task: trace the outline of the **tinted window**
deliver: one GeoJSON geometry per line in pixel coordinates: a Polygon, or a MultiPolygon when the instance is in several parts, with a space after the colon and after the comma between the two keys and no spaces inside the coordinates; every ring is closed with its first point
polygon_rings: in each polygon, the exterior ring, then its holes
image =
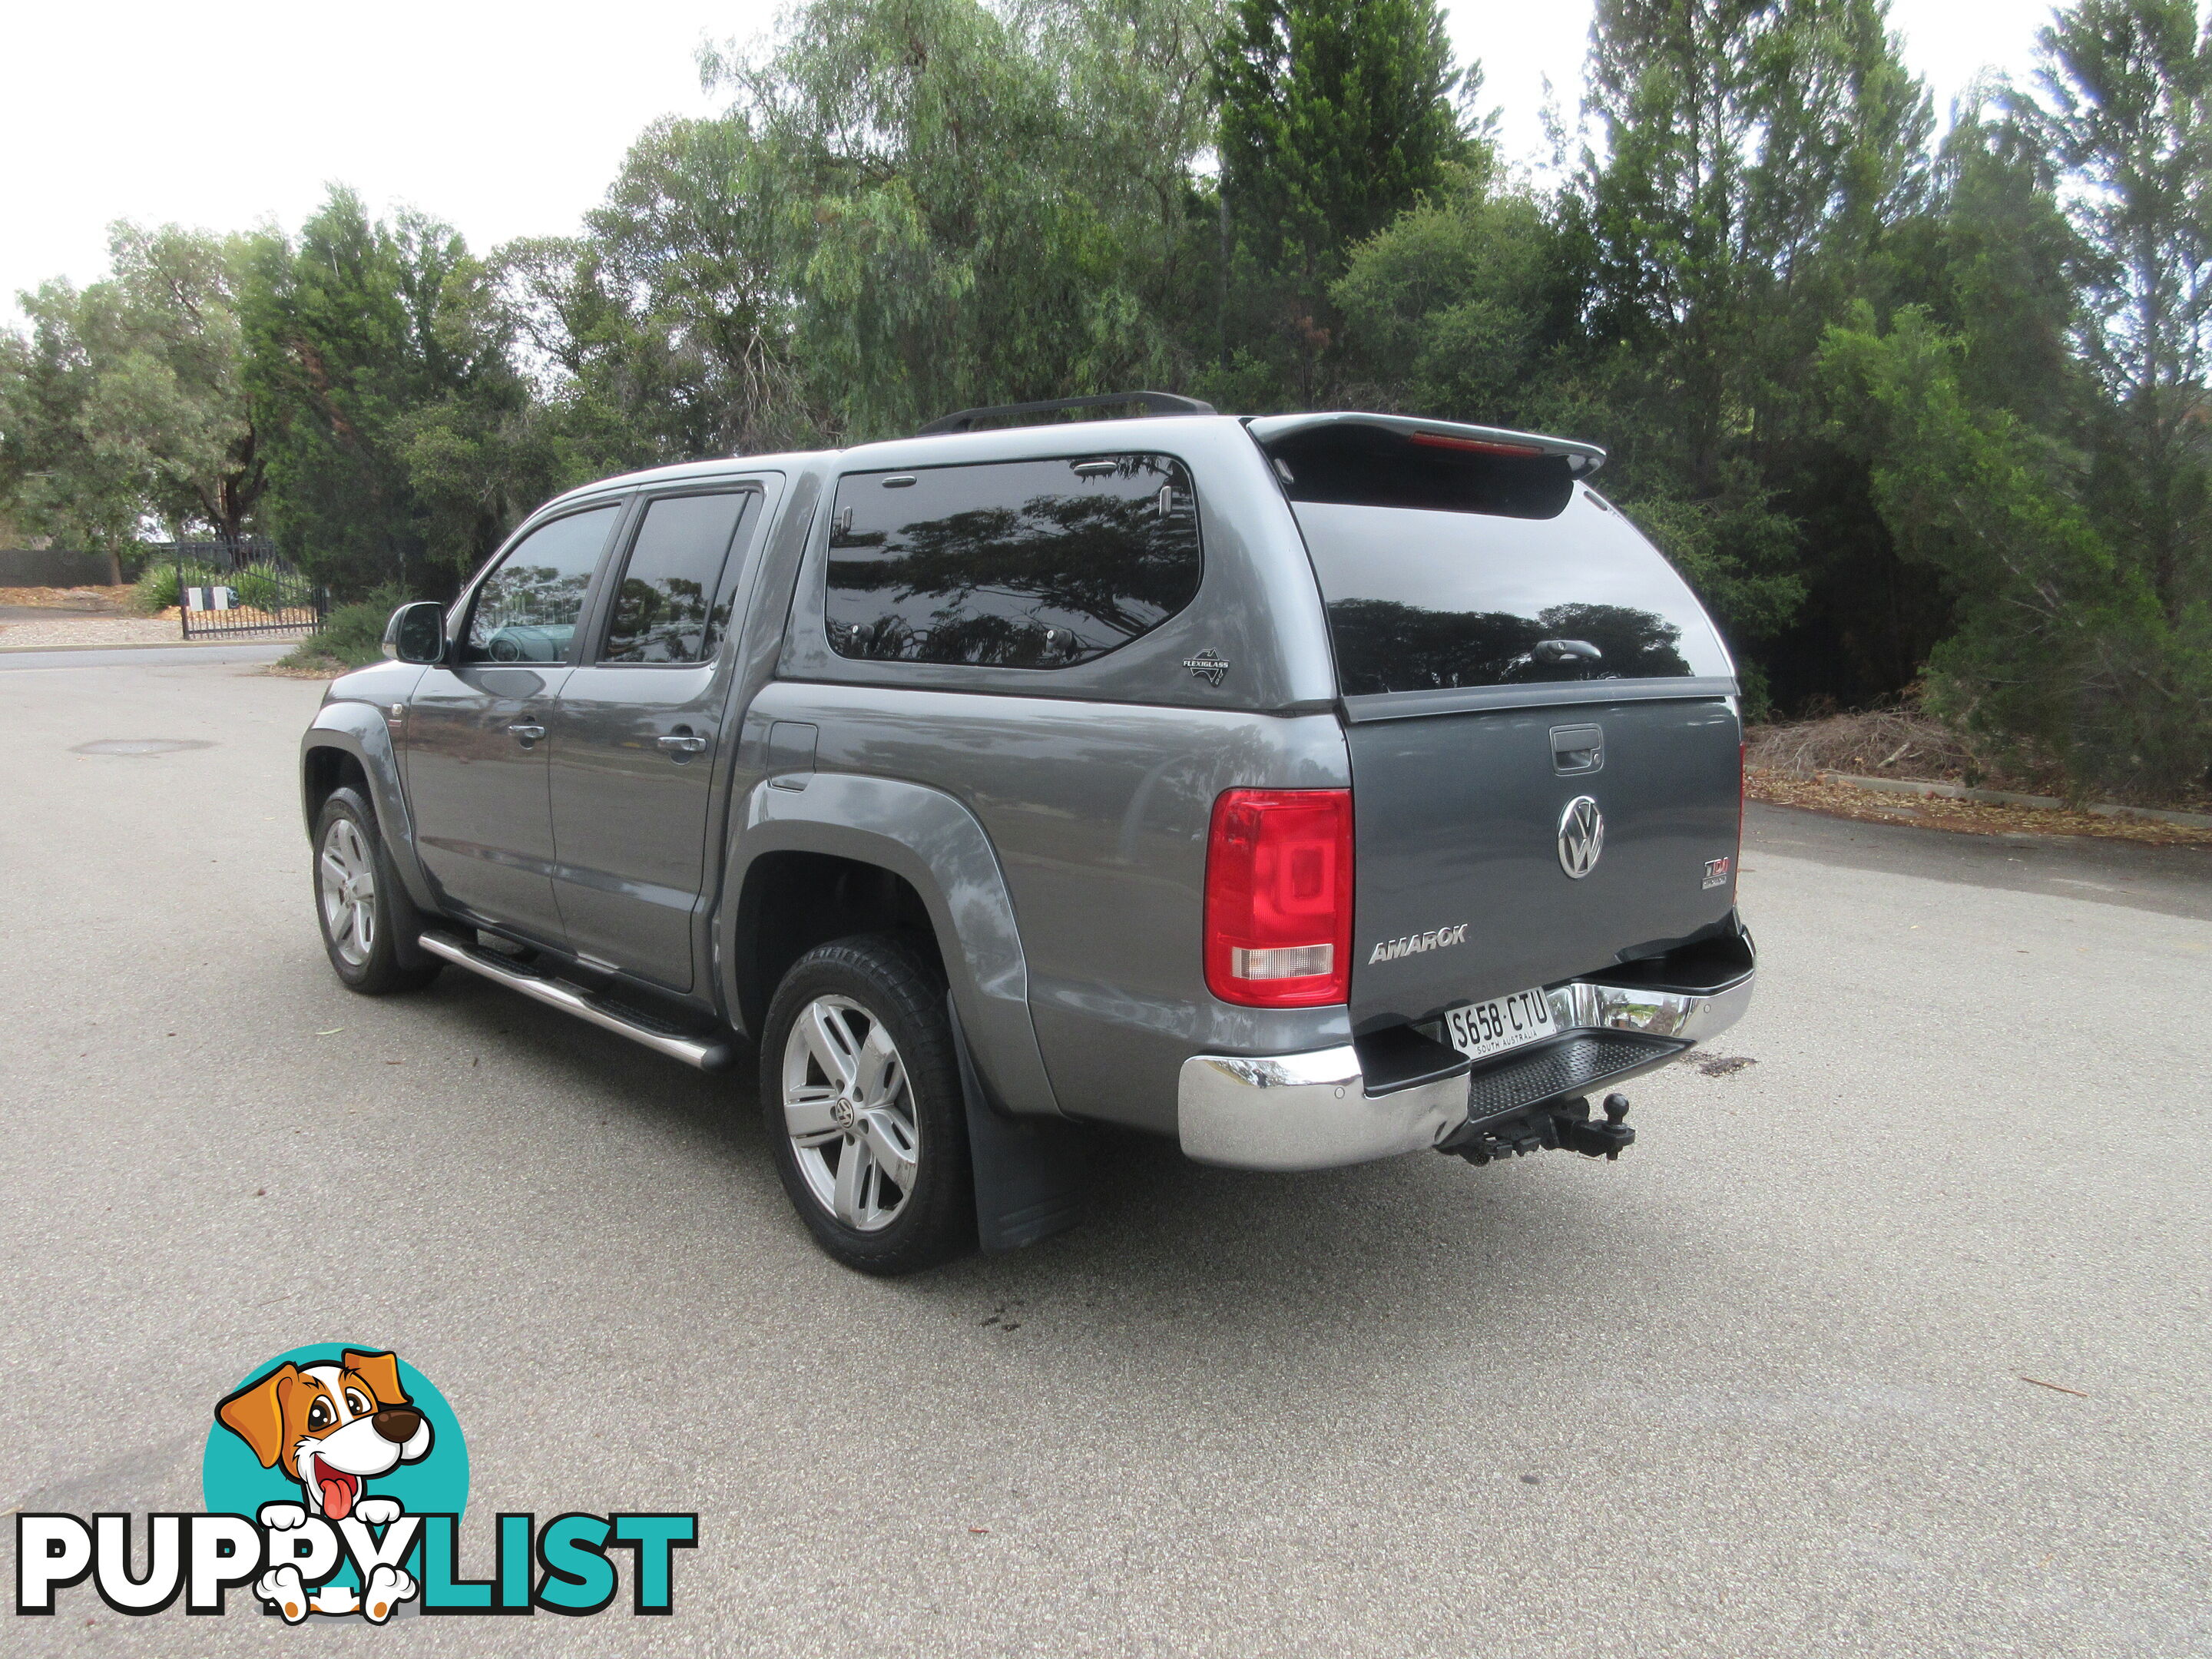
{"type": "Polygon", "coordinates": [[[649,502],[617,588],[601,662],[695,663],[712,657],[726,628],[730,601],[722,591],[723,571],[751,494],[744,492],[657,499],[649,502]]]}
{"type": "Polygon", "coordinates": [[[870,659],[1033,668],[1060,667],[1092,659],[1158,626],[1195,597],[1201,574],[1196,506],[1188,471],[1164,456],[1125,455],[848,476],[838,488],[829,564],[827,612],[830,643],[842,656],[870,659]]]}
{"type": "Polygon", "coordinates": [[[612,504],[567,516],[539,527],[511,550],[480,588],[471,611],[465,644],[469,660],[551,664],[565,660],[593,573],[619,508],[612,504]]]}
{"type": "Polygon", "coordinates": [[[1550,520],[1326,503],[1294,503],[1326,605],[1344,695],[1562,681],[1722,676],[1732,672],[1723,647],[1686,585],[1661,556],[1620,514],[1589,501],[1550,520]]]}

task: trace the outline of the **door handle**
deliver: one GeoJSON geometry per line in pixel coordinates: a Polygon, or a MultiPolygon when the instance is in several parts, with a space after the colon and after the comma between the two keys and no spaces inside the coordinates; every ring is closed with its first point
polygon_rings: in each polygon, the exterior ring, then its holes
{"type": "Polygon", "coordinates": [[[676,755],[692,755],[702,752],[708,747],[710,739],[707,736],[681,732],[662,736],[656,740],[659,748],[676,755]]]}
{"type": "Polygon", "coordinates": [[[528,747],[544,736],[544,728],[539,725],[529,723],[516,723],[509,725],[508,731],[518,738],[523,746],[528,747]]]}
{"type": "Polygon", "coordinates": [[[1600,771],[1604,764],[1604,744],[1601,729],[1594,724],[1553,728],[1549,733],[1555,773],[1562,776],[1600,771]]]}

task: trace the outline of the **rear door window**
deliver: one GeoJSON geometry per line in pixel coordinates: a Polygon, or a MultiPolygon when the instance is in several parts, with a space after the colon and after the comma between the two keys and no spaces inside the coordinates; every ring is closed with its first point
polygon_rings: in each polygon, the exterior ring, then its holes
{"type": "Polygon", "coordinates": [[[1156,454],[1122,454],[848,475],[838,485],[828,565],[826,615],[831,647],[845,658],[1047,670],[1091,661],[1159,626],[1196,597],[1202,571],[1195,501],[1190,475],[1179,461],[1156,454]]]}
{"type": "Polygon", "coordinates": [[[598,660],[611,664],[689,664],[712,659],[726,627],[730,601],[724,590],[723,574],[752,491],[660,497],[649,501],[614,593],[605,641],[598,660]]]}
{"type": "Polygon", "coordinates": [[[1620,514],[1572,480],[1563,458],[1474,445],[1425,446],[1378,428],[1335,428],[1269,448],[1305,539],[1326,606],[1343,696],[1575,681],[1725,677],[1733,673],[1725,649],[1690,590],[1661,554],[1620,514]]]}

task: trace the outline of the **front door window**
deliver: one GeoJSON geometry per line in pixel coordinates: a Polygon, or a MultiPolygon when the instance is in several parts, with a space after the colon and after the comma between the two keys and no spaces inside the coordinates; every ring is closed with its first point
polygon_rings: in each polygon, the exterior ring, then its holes
{"type": "Polygon", "coordinates": [[[465,659],[476,663],[549,664],[567,662],[590,582],[619,507],[610,505],[562,517],[537,529],[513,549],[479,587],[465,639],[465,659]]]}

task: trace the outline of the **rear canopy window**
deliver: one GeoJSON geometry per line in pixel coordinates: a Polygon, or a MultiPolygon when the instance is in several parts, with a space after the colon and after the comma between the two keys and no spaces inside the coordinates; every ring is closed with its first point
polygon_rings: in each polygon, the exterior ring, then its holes
{"type": "Polygon", "coordinates": [[[1472,512],[1292,501],[1316,570],[1333,635],[1340,692],[1346,696],[1553,682],[1729,676],[1726,651],[1687,587],[1659,553],[1617,513],[1589,499],[1552,518],[1536,519],[1472,512]]]}
{"type": "Polygon", "coordinates": [[[830,642],[839,655],[862,659],[1047,669],[1090,661],[1159,626],[1196,597],[1202,568],[1192,479],[1182,464],[1164,455],[1121,454],[850,475],[840,482],[833,516],[825,606],[830,642]]]}

